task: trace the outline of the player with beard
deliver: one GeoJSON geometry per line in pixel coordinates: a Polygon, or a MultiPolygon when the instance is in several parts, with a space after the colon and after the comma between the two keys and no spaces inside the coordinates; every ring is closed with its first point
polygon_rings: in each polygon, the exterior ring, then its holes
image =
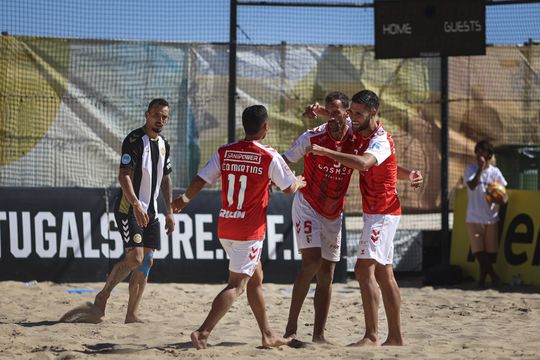
{"type": "Polygon", "coordinates": [[[115,204],[115,216],[118,227],[124,241],[125,257],[114,266],[106,281],[104,288],[96,295],[94,305],[100,310],[103,317],[108,299],[115,286],[126,278],[131,273],[129,285],[129,298],[125,323],[142,322],[136,314],[144,291],[150,269],[153,263],[153,253],[160,241],[160,225],[157,215],[157,199],[161,189],[167,208],[165,227],[168,235],[173,231],[175,225],[171,203],[172,199],[172,187],[169,175],[172,171],[170,159],[170,148],[168,142],[160,133],[167,124],[169,119],[169,103],[163,99],[154,99],[150,103],[145,114],[146,122],[144,126],[133,131],[124,139],[122,146],[122,154],[119,173],[119,181],[122,191],[115,204]]]}
{"type": "Polygon", "coordinates": [[[325,109],[316,104],[307,107],[304,116],[312,118],[318,111],[328,116],[328,121],[324,124],[303,133],[284,154],[284,159],[288,162],[297,162],[304,158],[304,176],[308,185],[296,193],[293,201],[292,214],[298,247],[302,255],[302,264],[294,284],[288,320],[284,337],[296,336],[298,319],[312,279],[316,276],[317,284],[314,298],[315,316],[312,341],[319,343],[327,342],[324,333],[331,297],[331,288],[335,267],[341,256],[341,242],[342,214],[345,203],[345,196],[353,170],[327,157],[308,154],[311,145],[323,146],[339,152],[354,154],[357,147],[357,139],[347,121],[347,110],[350,99],[342,92],[332,92],[325,97],[325,109]]]}
{"type": "Polygon", "coordinates": [[[310,151],[317,155],[326,156],[346,166],[360,171],[360,187],[362,196],[364,227],[358,249],[358,257],[355,269],[355,274],[360,286],[363,305],[366,329],[364,337],[354,345],[379,345],[378,328],[379,287],[380,288],[387,317],[389,331],[387,339],[382,345],[403,345],[400,323],[400,292],[393,273],[393,239],[401,216],[401,208],[396,189],[397,179],[411,179],[411,186],[416,187],[421,184],[422,178],[419,172],[398,168],[393,140],[376,117],[379,106],[379,97],[371,90],[363,90],[353,96],[348,113],[351,119],[353,130],[360,136],[360,144],[357,154],[348,154],[312,143],[310,151]]]}

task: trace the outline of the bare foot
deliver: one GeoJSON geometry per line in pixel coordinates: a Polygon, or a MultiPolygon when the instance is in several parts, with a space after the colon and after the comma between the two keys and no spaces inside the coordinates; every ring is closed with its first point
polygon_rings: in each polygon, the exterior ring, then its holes
{"type": "Polygon", "coordinates": [[[291,327],[291,328],[287,326],[285,332],[286,333],[282,336],[285,338],[295,338],[297,337],[296,333],[297,329],[291,327]]]}
{"type": "Polygon", "coordinates": [[[198,350],[207,348],[207,341],[209,334],[210,333],[198,332],[200,331],[195,331],[191,333],[191,340],[194,348],[198,350]]]}
{"type": "Polygon", "coordinates": [[[286,338],[273,335],[275,334],[265,335],[263,333],[262,340],[262,346],[265,347],[278,347],[284,345],[288,345],[293,339],[292,337],[288,337],[286,338]]]}
{"type": "Polygon", "coordinates": [[[110,296],[102,291],[100,291],[96,296],[94,301],[94,305],[104,314],[108,298],[110,296]]]}
{"type": "Polygon", "coordinates": [[[324,336],[317,336],[319,337],[314,337],[312,338],[312,342],[318,344],[335,345],[335,344],[325,339],[324,336]]]}
{"type": "Polygon", "coordinates": [[[375,340],[371,339],[367,337],[364,337],[364,338],[355,343],[353,343],[347,346],[357,347],[370,346],[379,346],[379,343],[375,340]]]}
{"type": "Polygon", "coordinates": [[[131,323],[144,323],[144,321],[137,317],[137,316],[133,314],[134,315],[126,315],[125,322],[126,324],[131,323]]]}
{"type": "Polygon", "coordinates": [[[387,339],[382,345],[383,346],[403,346],[404,344],[402,337],[394,339],[388,338],[387,339]]]}

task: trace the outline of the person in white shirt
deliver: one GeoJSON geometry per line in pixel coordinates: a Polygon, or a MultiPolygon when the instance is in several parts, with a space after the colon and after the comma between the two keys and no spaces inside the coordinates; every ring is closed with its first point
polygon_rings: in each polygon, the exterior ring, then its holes
{"type": "MultiPolygon", "coordinates": [[[[467,187],[468,193],[468,203],[466,219],[467,229],[471,244],[471,252],[479,262],[480,268],[480,273],[478,285],[483,288],[488,274],[491,277],[492,285],[498,285],[500,281],[491,264],[491,258],[495,258],[498,251],[498,216],[499,204],[488,202],[485,197],[486,190],[489,184],[496,182],[506,186],[507,182],[499,169],[490,163],[494,153],[493,145],[488,140],[481,140],[475,146],[476,164],[470,164],[466,167],[464,175],[464,182],[467,187]]],[[[506,193],[502,203],[506,203],[508,200],[506,193]]]]}

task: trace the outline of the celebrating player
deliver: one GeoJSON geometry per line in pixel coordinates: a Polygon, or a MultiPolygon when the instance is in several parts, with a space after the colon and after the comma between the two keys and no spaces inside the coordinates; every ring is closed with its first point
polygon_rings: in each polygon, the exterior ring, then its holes
{"type": "Polygon", "coordinates": [[[315,317],[312,341],[319,343],[326,342],[324,332],[328,314],[331,296],[331,287],[336,263],[340,260],[342,213],[345,203],[345,196],[353,170],[325,156],[318,156],[307,153],[311,144],[317,144],[341,152],[353,154],[358,145],[347,120],[348,97],[340,92],[332,92],[325,97],[325,109],[316,104],[307,107],[305,116],[312,117],[319,113],[329,116],[327,123],[302,134],[284,155],[284,159],[289,162],[296,162],[304,158],[304,174],[307,186],[295,194],[292,210],[292,216],[295,227],[297,243],[302,255],[302,265],[294,284],[285,337],[296,336],[298,318],[312,279],[316,275],[317,283],[314,300],[315,310],[315,317]]]}
{"type": "Polygon", "coordinates": [[[126,252],[124,258],[114,266],[106,281],[104,288],[96,295],[94,303],[104,314],[108,298],[115,286],[132,273],[129,284],[129,299],[125,323],[141,322],[136,313],[142,297],[150,269],[153,263],[153,253],[160,241],[160,224],[157,216],[157,199],[161,188],[167,206],[166,225],[167,235],[172,232],[175,226],[171,204],[172,198],[172,189],[169,175],[172,170],[169,156],[170,148],[166,139],[160,135],[169,120],[169,103],[163,99],[153,99],[145,112],[146,122],[144,126],[131,132],[123,141],[119,178],[122,191],[115,205],[115,216],[118,227],[124,241],[126,252]]]}
{"type": "Polygon", "coordinates": [[[245,139],[221,147],[193,180],[183,195],[174,200],[173,205],[174,211],[181,211],[201,190],[207,183],[211,184],[221,177],[222,183],[222,208],[219,214],[218,227],[218,236],[223,247],[230,258],[228,284],[214,299],[211,310],[202,325],[190,335],[193,345],[197,349],[206,348],[208,337],[221,318],[225,315],[237,297],[242,294],[247,284],[247,297],[262,334],[262,346],[273,347],[287,344],[290,340],[275,335],[269,325],[266,313],[262,287],[263,273],[260,261],[266,229],[266,211],[268,204],[268,187],[271,181],[286,193],[291,194],[306,185],[303,176],[295,177],[281,156],[272,148],[261,144],[260,140],[264,139],[269,128],[266,108],[261,105],[255,105],[245,109],[242,115],[242,121],[245,133],[245,139]]]}
{"type": "Polygon", "coordinates": [[[387,317],[389,333],[384,345],[403,345],[400,323],[400,295],[398,286],[393,274],[392,262],[393,258],[393,241],[401,213],[401,208],[396,189],[397,178],[411,180],[411,186],[416,187],[421,184],[422,178],[420,172],[398,169],[393,140],[376,118],[379,106],[379,100],[376,94],[368,90],[363,90],[353,96],[349,112],[354,131],[360,132],[361,142],[358,155],[347,154],[323,147],[316,144],[311,145],[311,150],[314,154],[327,156],[348,167],[360,170],[360,186],[362,197],[364,226],[358,249],[358,257],[355,269],[355,273],[361,289],[366,329],[365,336],[355,345],[379,345],[378,324],[379,286],[381,291],[387,317]]]}

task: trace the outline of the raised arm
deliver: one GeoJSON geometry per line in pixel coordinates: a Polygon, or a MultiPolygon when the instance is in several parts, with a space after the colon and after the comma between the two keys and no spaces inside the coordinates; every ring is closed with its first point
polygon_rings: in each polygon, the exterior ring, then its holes
{"type": "Polygon", "coordinates": [[[478,184],[479,183],[482,172],[488,167],[488,161],[482,156],[477,156],[477,161],[478,165],[477,170],[474,177],[470,180],[467,181],[467,186],[472,190],[474,190],[478,184]]]}
{"type": "Polygon", "coordinates": [[[310,153],[317,155],[330,157],[331,158],[350,168],[355,169],[362,171],[367,170],[376,164],[377,161],[374,155],[367,153],[362,155],[346,154],[313,144],[310,149],[310,153]]]}

